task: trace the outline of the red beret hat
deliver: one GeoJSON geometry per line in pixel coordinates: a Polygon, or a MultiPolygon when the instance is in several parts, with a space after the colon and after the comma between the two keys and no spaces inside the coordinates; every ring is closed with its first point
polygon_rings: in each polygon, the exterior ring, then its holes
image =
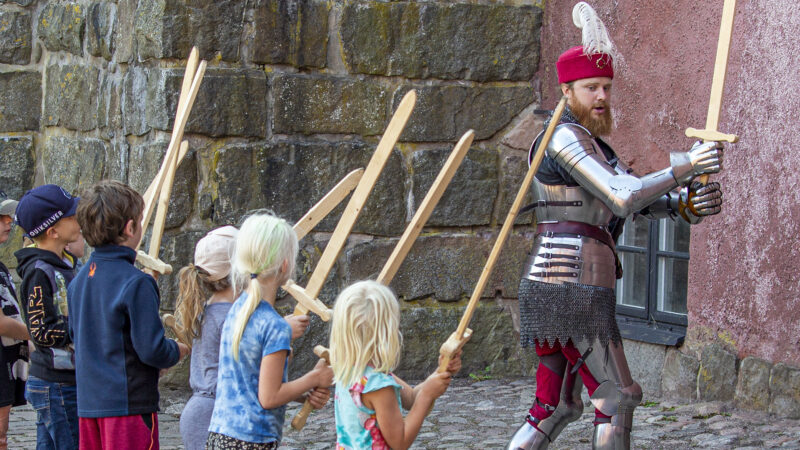
{"type": "Polygon", "coordinates": [[[611,56],[605,53],[597,53],[590,55],[585,55],[582,46],[577,46],[571,48],[560,55],[556,64],[559,83],[568,83],[580,79],[596,77],[606,77],[613,78],[613,61],[611,56]]]}

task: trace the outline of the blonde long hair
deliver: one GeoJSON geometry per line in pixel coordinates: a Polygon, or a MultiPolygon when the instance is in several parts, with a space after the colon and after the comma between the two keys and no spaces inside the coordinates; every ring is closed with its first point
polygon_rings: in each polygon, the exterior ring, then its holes
{"type": "Polygon", "coordinates": [[[399,362],[402,345],[402,335],[400,331],[400,308],[394,293],[387,287],[375,281],[368,280],[358,282],[344,289],[337,298],[333,310],[332,325],[330,339],[330,351],[335,381],[343,386],[351,386],[359,380],[367,366],[371,365],[375,371],[387,373],[394,370],[399,362]]]}
{"type": "Polygon", "coordinates": [[[288,279],[294,272],[298,244],[297,235],[288,223],[270,213],[257,213],[248,217],[243,223],[237,236],[232,260],[234,280],[237,286],[246,286],[245,291],[247,295],[244,304],[237,314],[233,325],[234,333],[232,348],[234,358],[237,362],[239,358],[239,344],[249,319],[263,297],[258,279],[266,279],[282,276],[288,279]],[[284,273],[280,272],[285,262],[288,270],[284,273]]]}
{"type": "Polygon", "coordinates": [[[178,340],[191,348],[194,339],[200,337],[202,325],[201,318],[206,301],[211,294],[222,291],[230,287],[230,280],[226,278],[210,282],[208,272],[202,268],[193,264],[190,264],[179,271],[179,289],[175,309],[175,313],[178,326],[175,330],[178,340]]]}

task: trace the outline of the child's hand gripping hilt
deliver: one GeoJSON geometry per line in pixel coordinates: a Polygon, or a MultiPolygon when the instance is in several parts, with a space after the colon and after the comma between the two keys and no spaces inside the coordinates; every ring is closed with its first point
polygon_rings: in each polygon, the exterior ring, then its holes
{"type": "MultiPolygon", "coordinates": [[[[469,328],[466,328],[462,336],[458,336],[458,331],[453,332],[440,348],[440,354],[441,358],[436,372],[441,373],[446,371],[452,359],[463,347],[471,337],[473,331],[469,328]]],[[[432,410],[435,405],[434,401],[426,414],[426,417],[432,410]]]]}
{"type": "MultiPolygon", "coordinates": [[[[291,423],[292,428],[299,431],[304,427],[308,417],[314,408],[308,399],[306,399],[301,409],[292,420],[291,423]]],[[[314,349],[314,353],[330,365],[330,354],[328,349],[318,344],[314,349]]]]}

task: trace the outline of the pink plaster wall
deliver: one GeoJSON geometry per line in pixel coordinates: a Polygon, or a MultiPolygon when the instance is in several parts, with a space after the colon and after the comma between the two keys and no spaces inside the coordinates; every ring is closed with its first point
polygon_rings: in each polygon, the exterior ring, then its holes
{"type": "MultiPolygon", "coordinates": [[[[800,11],[786,0],[738,0],[719,131],[738,134],[741,142],[727,147],[724,173],[712,178],[722,183],[726,203],[722,214],[692,228],[689,301],[689,329],[707,329],[722,334],[738,349],[739,357],[753,356],[800,366],[800,226],[800,190],[797,182],[800,175],[800,134],[795,120],[800,108],[800,11]]],[[[692,142],[682,134],[687,127],[704,128],[723,1],[591,0],[625,58],[625,65],[616,71],[612,103],[617,127],[610,139],[618,153],[641,174],[667,166],[670,149],[687,149],[692,142]]],[[[571,24],[571,8],[577,1],[554,0],[546,1],[540,72],[544,106],[552,108],[559,98],[554,62],[563,50],[580,43],[580,31],[571,24]]]]}

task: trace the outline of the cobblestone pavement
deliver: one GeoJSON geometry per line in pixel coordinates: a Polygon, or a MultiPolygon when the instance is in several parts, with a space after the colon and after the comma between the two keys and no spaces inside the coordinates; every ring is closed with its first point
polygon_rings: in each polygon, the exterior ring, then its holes
{"type": "MultiPolygon", "coordinates": [[[[800,449],[800,421],[774,418],[766,414],[741,411],[721,403],[703,403],[686,405],[651,400],[638,407],[634,418],[633,448],[642,449],[723,448],[731,449],[789,448],[800,449]]],[[[523,418],[533,398],[533,379],[488,380],[475,382],[458,378],[438,401],[430,416],[426,420],[413,448],[418,449],[502,449],[523,418]]],[[[301,405],[292,404],[288,410],[282,449],[330,449],[335,439],[333,408],[330,402],[325,408],[311,415],[305,428],[300,432],[291,431],[288,424],[301,405]]],[[[178,419],[188,394],[181,392],[163,393],[163,410],[159,417],[161,449],[181,448],[178,419]]],[[[9,436],[9,448],[35,448],[35,414],[30,406],[12,409],[9,436]]],[[[581,419],[568,427],[550,449],[585,449],[591,446],[593,407],[587,406],[581,419]]]]}

